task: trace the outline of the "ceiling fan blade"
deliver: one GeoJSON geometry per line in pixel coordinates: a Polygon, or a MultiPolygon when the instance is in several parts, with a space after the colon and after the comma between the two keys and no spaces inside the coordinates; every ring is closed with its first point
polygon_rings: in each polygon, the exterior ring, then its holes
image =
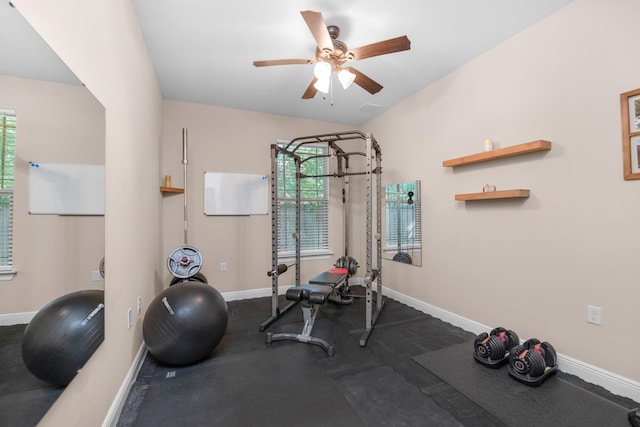
{"type": "Polygon", "coordinates": [[[317,90],[314,86],[317,80],[318,79],[314,77],[310,84],[304,93],[302,97],[302,99],[309,99],[313,98],[316,94],[317,90]]]}
{"type": "Polygon", "coordinates": [[[355,61],[376,56],[402,51],[410,49],[410,41],[406,35],[367,45],[353,49],[349,52],[352,56],[351,60],[355,61]]]}
{"type": "Polygon", "coordinates": [[[373,80],[364,74],[360,72],[352,67],[344,67],[344,69],[348,70],[356,75],[354,82],[355,83],[360,86],[367,91],[372,94],[379,92],[383,87],[383,86],[373,80]]]}
{"type": "Polygon", "coordinates": [[[327,29],[327,26],[321,13],[319,12],[309,10],[300,12],[311,32],[315,40],[320,51],[332,51],[334,48],[330,35],[327,29]]]}
{"type": "Polygon", "coordinates": [[[282,59],[280,60],[270,60],[254,61],[253,64],[255,67],[270,66],[284,65],[307,64],[311,64],[316,61],[309,59],[282,59]]]}

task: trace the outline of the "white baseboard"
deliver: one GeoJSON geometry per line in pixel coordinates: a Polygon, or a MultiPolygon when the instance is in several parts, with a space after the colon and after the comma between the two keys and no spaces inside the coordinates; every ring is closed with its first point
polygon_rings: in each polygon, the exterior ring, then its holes
{"type": "Polygon", "coordinates": [[[632,399],[636,402],[640,402],[640,383],[630,379],[570,357],[562,354],[558,354],[558,366],[561,371],[575,375],[586,381],[603,387],[612,393],[632,399]]]}
{"type": "MultiPolygon", "coordinates": [[[[598,385],[615,394],[629,398],[640,403],[640,383],[630,379],[559,353],[558,358],[558,368],[562,371],[576,376],[590,383],[598,385]]],[[[383,289],[383,294],[420,311],[467,331],[477,334],[489,331],[493,328],[439,308],[390,289],[383,289]]]]}
{"type": "Polygon", "coordinates": [[[136,379],[144,361],[147,352],[147,348],[143,342],[140,347],[124,380],[119,389],[103,422],[102,427],[115,427],[117,423],[131,388],[136,379]]]}
{"type": "Polygon", "coordinates": [[[0,326],[6,326],[22,324],[28,324],[37,313],[38,312],[25,312],[21,313],[0,314],[0,326]]]}

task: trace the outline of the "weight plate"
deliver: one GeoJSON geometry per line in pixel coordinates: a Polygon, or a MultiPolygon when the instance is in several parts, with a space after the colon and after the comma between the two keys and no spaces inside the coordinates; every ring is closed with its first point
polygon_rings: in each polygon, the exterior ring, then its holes
{"type": "Polygon", "coordinates": [[[543,351],[543,356],[547,367],[552,367],[556,366],[557,362],[557,354],[554,348],[551,344],[547,342],[543,342],[540,347],[543,351]]]}
{"type": "Polygon", "coordinates": [[[512,350],[510,354],[510,364],[514,371],[519,374],[526,375],[529,370],[529,363],[524,358],[520,357],[522,353],[528,350],[524,345],[516,345],[512,350]]]}
{"type": "Polygon", "coordinates": [[[202,256],[196,248],[189,246],[182,246],[175,249],[169,256],[167,260],[167,265],[168,269],[173,276],[177,278],[188,278],[193,276],[198,273],[202,266],[202,256]]]}
{"type": "Polygon", "coordinates": [[[347,269],[348,275],[351,276],[355,275],[359,266],[357,262],[353,257],[347,256],[343,256],[338,259],[334,265],[337,268],[342,268],[347,269]]]}
{"type": "Polygon", "coordinates": [[[503,358],[505,355],[505,351],[504,342],[496,335],[490,336],[485,344],[488,350],[489,356],[491,359],[496,360],[503,358]]]}
{"type": "Polygon", "coordinates": [[[103,256],[99,264],[99,271],[102,278],[105,278],[105,259],[103,256]]]}
{"type": "Polygon", "coordinates": [[[483,358],[487,358],[488,356],[487,349],[485,345],[486,340],[490,337],[489,336],[486,332],[483,332],[476,337],[474,341],[474,348],[477,355],[483,358]]]}
{"type": "Polygon", "coordinates": [[[349,262],[348,269],[349,275],[354,276],[356,273],[359,265],[355,259],[356,258],[349,257],[349,262]]]}
{"type": "Polygon", "coordinates": [[[544,372],[546,366],[544,358],[541,354],[535,351],[530,350],[525,354],[525,359],[529,366],[528,374],[532,377],[537,377],[541,376],[544,372]]]}
{"type": "Polygon", "coordinates": [[[510,351],[513,347],[519,344],[519,338],[516,332],[512,330],[507,330],[505,337],[505,347],[506,351],[510,351]]]}

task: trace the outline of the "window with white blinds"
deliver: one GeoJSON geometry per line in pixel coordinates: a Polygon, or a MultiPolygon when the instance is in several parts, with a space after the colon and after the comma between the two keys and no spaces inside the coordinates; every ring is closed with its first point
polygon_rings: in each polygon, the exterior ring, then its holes
{"type": "MultiPolygon", "coordinates": [[[[329,184],[327,176],[323,177],[304,178],[300,180],[301,201],[300,208],[300,233],[301,255],[305,256],[324,254],[329,252],[328,232],[329,200],[329,184]]],[[[294,237],[296,222],[296,172],[294,160],[290,156],[280,155],[278,159],[278,249],[278,257],[284,257],[295,256],[296,241],[294,237]]],[[[315,176],[328,174],[328,168],[327,147],[306,145],[297,149],[295,153],[301,157],[301,174],[315,176]],[[316,158],[312,156],[326,156],[316,158]]]]}
{"type": "Polygon", "coordinates": [[[409,201],[413,198],[407,195],[411,190],[415,194],[420,194],[420,181],[414,181],[395,185],[390,185],[385,188],[386,221],[387,225],[386,230],[386,250],[398,250],[419,249],[421,245],[421,211],[420,203],[413,203],[409,201]]]}
{"type": "Polygon", "coordinates": [[[16,116],[13,111],[0,110],[0,217],[0,270],[12,270],[12,237],[13,215],[13,198],[15,167],[16,116]]]}

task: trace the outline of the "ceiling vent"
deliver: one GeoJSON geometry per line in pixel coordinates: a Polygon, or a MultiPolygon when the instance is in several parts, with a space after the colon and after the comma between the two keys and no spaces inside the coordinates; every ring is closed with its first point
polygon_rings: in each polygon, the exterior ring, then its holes
{"type": "Polygon", "coordinates": [[[371,113],[375,112],[381,108],[381,106],[376,104],[370,103],[366,103],[357,108],[358,111],[368,112],[371,113]]]}

